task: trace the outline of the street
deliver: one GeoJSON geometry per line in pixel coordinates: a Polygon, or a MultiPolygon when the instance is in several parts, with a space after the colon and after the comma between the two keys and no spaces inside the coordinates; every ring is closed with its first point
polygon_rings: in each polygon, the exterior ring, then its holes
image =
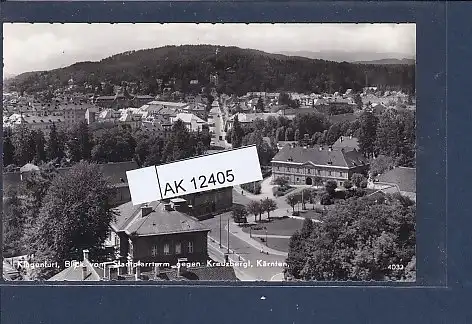
{"type": "MultiPolygon", "coordinates": [[[[255,281],[259,280],[266,281],[280,281],[283,277],[283,267],[286,257],[282,255],[277,255],[261,253],[260,249],[256,248],[257,242],[247,242],[235,236],[232,230],[229,231],[229,246],[230,252],[229,257],[230,261],[237,262],[241,261],[250,263],[248,267],[235,267],[236,274],[240,280],[247,281],[255,281]]],[[[216,259],[215,261],[223,261],[225,253],[227,253],[228,241],[228,219],[232,223],[231,212],[227,212],[210,219],[201,222],[212,230],[209,234],[208,248],[210,256],[216,259]],[[219,247],[220,239],[220,219],[221,221],[221,248],[219,247]]]]}

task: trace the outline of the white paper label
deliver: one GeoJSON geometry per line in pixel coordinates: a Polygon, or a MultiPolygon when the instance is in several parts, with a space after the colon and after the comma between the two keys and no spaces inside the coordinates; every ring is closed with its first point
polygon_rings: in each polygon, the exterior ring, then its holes
{"type": "Polygon", "coordinates": [[[127,176],[133,205],[159,200],[172,198],[189,194],[233,186],[245,183],[262,180],[262,175],[256,146],[246,147],[198,157],[158,166],[142,168],[137,170],[127,171],[127,176]]]}

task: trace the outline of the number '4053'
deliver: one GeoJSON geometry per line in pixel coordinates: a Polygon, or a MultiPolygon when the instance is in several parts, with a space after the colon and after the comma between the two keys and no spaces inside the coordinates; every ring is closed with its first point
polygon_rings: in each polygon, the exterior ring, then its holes
{"type": "Polygon", "coordinates": [[[194,189],[202,189],[210,187],[208,186],[210,185],[215,186],[218,184],[222,185],[226,183],[230,183],[234,181],[234,175],[232,170],[230,169],[231,170],[227,170],[224,172],[219,172],[210,174],[208,177],[205,175],[201,175],[198,177],[192,177],[191,181],[194,187],[194,189]]]}

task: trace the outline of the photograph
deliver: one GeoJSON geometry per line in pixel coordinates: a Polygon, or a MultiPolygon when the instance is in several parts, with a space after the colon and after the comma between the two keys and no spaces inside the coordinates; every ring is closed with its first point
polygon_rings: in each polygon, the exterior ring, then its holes
{"type": "Polygon", "coordinates": [[[149,23],[3,23],[3,202],[2,227],[3,281],[110,281],[164,283],[172,281],[237,282],[416,282],[416,25],[412,23],[277,23],[273,24],[149,23]]]}

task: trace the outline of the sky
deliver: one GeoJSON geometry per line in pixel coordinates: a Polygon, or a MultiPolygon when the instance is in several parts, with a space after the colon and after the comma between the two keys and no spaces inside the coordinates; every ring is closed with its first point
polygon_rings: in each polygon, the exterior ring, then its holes
{"type": "Polygon", "coordinates": [[[184,23],[180,24],[106,24],[101,23],[89,24],[50,24],[4,23],[3,28],[3,50],[4,76],[16,75],[25,72],[60,68],[82,61],[96,61],[125,51],[159,47],[167,45],[206,44],[256,49],[272,53],[287,51],[338,51],[388,53],[397,53],[399,58],[416,56],[416,28],[414,24],[207,24],[184,23]]]}

